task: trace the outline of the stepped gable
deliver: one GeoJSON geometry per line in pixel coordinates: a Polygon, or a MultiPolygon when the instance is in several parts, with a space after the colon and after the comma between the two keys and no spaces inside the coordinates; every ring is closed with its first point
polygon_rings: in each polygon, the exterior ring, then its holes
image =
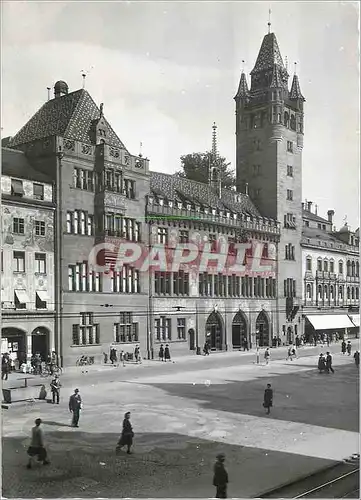
{"type": "Polygon", "coordinates": [[[151,192],[156,195],[172,200],[179,198],[189,202],[202,205],[206,207],[216,208],[220,210],[229,210],[235,213],[242,213],[257,216],[261,216],[248,196],[242,193],[237,193],[227,189],[222,189],[222,195],[220,199],[208,184],[203,183],[180,177],[173,175],[157,172],[151,172],[150,184],[151,192]]]}
{"type": "MultiPolygon", "coordinates": [[[[95,143],[92,134],[93,121],[100,119],[100,111],[89,93],[84,88],[70,93],[50,100],[43,105],[11,140],[10,147],[14,147],[48,137],[53,136],[58,136],[88,143],[95,143]]],[[[107,128],[107,138],[106,143],[114,147],[122,149],[126,149],[107,121],[105,120],[107,128]]]]}

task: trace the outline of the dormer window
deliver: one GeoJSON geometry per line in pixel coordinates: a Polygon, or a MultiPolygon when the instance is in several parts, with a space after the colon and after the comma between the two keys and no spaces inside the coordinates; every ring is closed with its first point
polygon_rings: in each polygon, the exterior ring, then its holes
{"type": "Polygon", "coordinates": [[[187,204],[186,207],[187,210],[191,210],[191,205],[189,204],[187,204]]]}
{"type": "Polygon", "coordinates": [[[183,207],[182,203],[181,202],[177,202],[177,205],[178,209],[182,209],[183,207]]]}
{"type": "Polygon", "coordinates": [[[226,212],[226,217],[229,218],[230,218],[230,212],[226,212]]]}
{"type": "Polygon", "coordinates": [[[15,196],[22,197],[24,196],[23,181],[16,179],[11,179],[11,195],[15,196]]]}
{"type": "Polygon", "coordinates": [[[216,215],[216,209],[213,208],[212,211],[212,215],[216,215]]]}
{"type": "Polygon", "coordinates": [[[235,219],[237,219],[237,215],[235,212],[233,215],[233,219],[237,220],[235,219]]]}
{"type": "Polygon", "coordinates": [[[204,213],[207,214],[209,213],[209,211],[208,207],[205,207],[204,209],[204,213]]]}
{"type": "Polygon", "coordinates": [[[152,196],[148,196],[148,202],[151,206],[152,205],[154,200],[152,196]]]}
{"type": "Polygon", "coordinates": [[[171,209],[173,206],[173,201],[171,200],[168,201],[168,205],[171,209]]]}
{"type": "Polygon", "coordinates": [[[161,198],[159,198],[159,205],[162,206],[164,205],[164,200],[161,198]]]}

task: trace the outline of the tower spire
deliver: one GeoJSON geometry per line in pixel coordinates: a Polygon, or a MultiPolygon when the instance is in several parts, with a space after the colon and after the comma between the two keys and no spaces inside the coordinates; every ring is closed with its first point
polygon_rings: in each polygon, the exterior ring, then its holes
{"type": "Polygon", "coordinates": [[[218,155],[217,148],[217,126],[215,122],[214,121],[212,128],[212,151],[213,161],[215,161],[218,155]]]}
{"type": "Polygon", "coordinates": [[[271,9],[269,9],[269,14],[268,29],[268,34],[272,33],[271,32],[271,9]]]}
{"type": "Polygon", "coordinates": [[[297,75],[297,62],[294,62],[294,75],[297,75]]]}

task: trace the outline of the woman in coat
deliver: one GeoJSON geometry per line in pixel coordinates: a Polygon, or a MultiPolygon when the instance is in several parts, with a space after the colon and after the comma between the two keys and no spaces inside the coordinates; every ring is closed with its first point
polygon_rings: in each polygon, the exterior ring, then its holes
{"type": "Polygon", "coordinates": [[[133,443],[134,432],[133,431],[132,426],[130,422],[130,417],[131,413],[127,412],[124,416],[122,433],[117,446],[117,451],[120,451],[123,446],[127,446],[127,453],[130,454],[131,452],[131,447],[133,443]]]}
{"type": "Polygon", "coordinates": [[[267,414],[270,414],[270,409],[273,405],[273,391],[271,388],[271,384],[267,384],[267,388],[265,389],[264,396],[264,401],[263,405],[266,410],[267,410],[267,414]]]}
{"type": "Polygon", "coordinates": [[[159,350],[159,359],[162,361],[164,361],[164,348],[162,343],[159,350]]]}
{"type": "Polygon", "coordinates": [[[322,353],[321,353],[318,360],[318,368],[320,373],[326,370],[326,362],[325,358],[322,353]]]}
{"type": "Polygon", "coordinates": [[[169,360],[170,361],[171,359],[170,354],[170,350],[168,345],[167,343],[164,351],[165,361],[169,360]]]}

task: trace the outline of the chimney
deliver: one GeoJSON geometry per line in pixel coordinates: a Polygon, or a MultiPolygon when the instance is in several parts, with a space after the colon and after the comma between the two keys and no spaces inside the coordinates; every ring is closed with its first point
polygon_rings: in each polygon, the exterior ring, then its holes
{"type": "Polygon", "coordinates": [[[328,218],[328,220],[332,225],[333,221],[333,217],[335,213],[334,210],[328,210],[327,214],[328,218]]]}
{"type": "Polygon", "coordinates": [[[315,208],[315,213],[317,216],[318,212],[318,206],[316,203],[315,208]]]}
{"type": "Polygon", "coordinates": [[[310,213],[311,211],[313,202],[312,201],[308,201],[307,204],[307,209],[310,213]]]}
{"type": "Polygon", "coordinates": [[[248,197],[248,183],[245,183],[245,193],[248,197]]]}

